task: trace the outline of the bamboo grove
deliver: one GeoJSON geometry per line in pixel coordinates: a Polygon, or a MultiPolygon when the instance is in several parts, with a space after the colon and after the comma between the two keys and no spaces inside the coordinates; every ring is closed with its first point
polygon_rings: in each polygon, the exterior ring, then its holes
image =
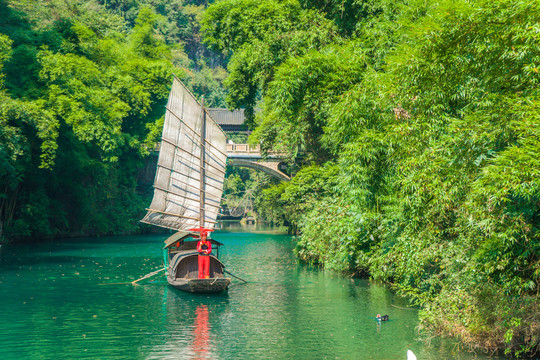
{"type": "Polygon", "coordinates": [[[225,99],[221,82],[226,72],[220,65],[224,60],[219,57],[211,57],[199,38],[197,21],[205,5],[177,0],[149,1],[15,0],[0,0],[0,240],[12,241],[70,236],[116,234],[139,231],[139,222],[152,190],[137,185],[137,175],[161,134],[165,104],[173,73],[181,77],[197,95],[206,95],[206,102],[212,106],[225,106],[225,99]],[[206,63],[211,61],[215,64],[212,69],[206,63]]]}
{"type": "Polygon", "coordinates": [[[315,1],[228,0],[215,3],[204,14],[202,28],[206,43],[217,51],[231,55],[227,81],[229,105],[263,109],[251,117],[255,131],[250,139],[264,148],[287,152],[293,160],[303,153],[305,165],[291,181],[265,190],[258,200],[258,210],[273,221],[289,223],[300,235],[296,250],[300,259],[326,268],[355,273],[392,284],[397,291],[421,307],[422,327],[456,337],[474,348],[525,355],[539,351],[540,321],[539,285],[540,269],[540,140],[539,75],[540,63],[540,5],[536,2],[513,0],[443,1],[315,1]]]}

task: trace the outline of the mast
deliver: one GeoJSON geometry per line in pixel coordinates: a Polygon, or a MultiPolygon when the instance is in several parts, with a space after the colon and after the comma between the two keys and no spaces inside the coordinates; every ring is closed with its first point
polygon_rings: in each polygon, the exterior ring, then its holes
{"type": "Polygon", "coordinates": [[[206,112],[204,106],[204,96],[202,96],[201,101],[202,118],[202,122],[200,134],[200,144],[201,148],[200,157],[200,227],[203,228],[205,227],[205,163],[206,145],[205,141],[206,133],[206,112]]]}

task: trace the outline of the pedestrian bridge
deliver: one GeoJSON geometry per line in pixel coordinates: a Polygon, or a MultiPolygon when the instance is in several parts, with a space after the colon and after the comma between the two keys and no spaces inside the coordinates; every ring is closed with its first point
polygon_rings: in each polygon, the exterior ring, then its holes
{"type": "Polygon", "coordinates": [[[252,146],[248,144],[227,144],[227,158],[228,156],[227,164],[231,166],[245,167],[259,170],[285,181],[289,181],[291,178],[282,171],[286,166],[282,163],[283,155],[278,153],[270,153],[265,157],[263,157],[260,150],[260,146],[252,146]]]}
{"type": "MultiPolygon", "coordinates": [[[[286,167],[283,161],[284,155],[277,153],[270,153],[265,159],[262,155],[259,146],[251,146],[248,144],[227,144],[227,165],[232,166],[251,168],[264,172],[277,178],[283,181],[288,181],[292,178],[283,172],[286,167]]],[[[144,166],[140,171],[138,175],[138,181],[142,184],[151,184],[154,180],[157,164],[159,152],[159,145],[151,151],[151,155],[147,160],[144,166]]]]}
{"type": "MultiPolygon", "coordinates": [[[[282,154],[274,153],[270,153],[264,159],[261,154],[260,147],[247,144],[237,144],[231,143],[227,145],[228,165],[232,166],[252,168],[265,172],[284,181],[289,181],[290,177],[282,171],[286,168],[285,164],[282,162],[283,158],[282,154]]],[[[250,132],[245,123],[245,115],[243,109],[231,111],[227,109],[219,108],[208,108],[207,111],[212,118],[222,129],[226,133],[242,133],[249,134],[250,132]]]]}

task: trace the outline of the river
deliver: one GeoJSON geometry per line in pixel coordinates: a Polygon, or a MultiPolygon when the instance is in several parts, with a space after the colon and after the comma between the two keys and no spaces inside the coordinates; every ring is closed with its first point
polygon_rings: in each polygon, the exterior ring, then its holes
{"type": "Polygon", "coordinates": [[[291,237],[275,230],[254,227],[247,230],[241,228],[216,232],[212,237],[225,244],[220,255],[228,270],[247,280],[247,285],[234,279],[227,293],[219,295],[197,295],[180,292],[169,287],[163,277],[147,280],[136,286],[124,284],[162,267],[161,246],[167,235],[151,235],[73,239],[35,244],[12,244],[3,246],[0,255],[0,295],[2,310],[0,321],[0,359],[320,359],[406,359],[406,349],[412,349],[419,359],[488,359],[482,356],[460,351],[459,347],[448,341],[433,338],[429,343],[422,340],[415,329],[418,323],[418,312],[407,308],[407,303],[383,286],[298,264],[292,252],[293,242],[291,237]],[[378,324],[375,318],[377,313],[390,315],[390,321],[378,324]]]}

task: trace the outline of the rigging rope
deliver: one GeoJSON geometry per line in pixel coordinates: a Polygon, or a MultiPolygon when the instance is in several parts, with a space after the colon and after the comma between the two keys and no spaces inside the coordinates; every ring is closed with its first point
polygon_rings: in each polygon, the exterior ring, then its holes
{"type": "MultiPolygon", "coordinates": [[[[254,190],[251,189],[246,191],[237,206],[233,207],[229,207],[229,215],[236,217],[240,217],[246,215],[248,212],[253,211],[254,190]]],[[[227,201],[227,205],[235,202],[230,200],[230,194],[226,195],[227,201]]]]}

